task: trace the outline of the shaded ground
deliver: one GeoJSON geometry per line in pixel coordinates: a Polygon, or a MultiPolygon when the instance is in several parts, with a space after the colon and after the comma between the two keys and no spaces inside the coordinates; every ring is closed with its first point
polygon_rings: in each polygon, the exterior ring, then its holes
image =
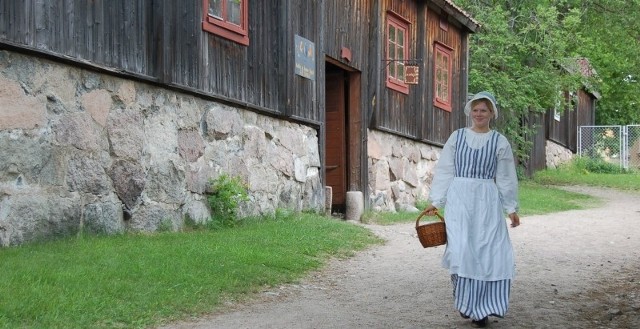
{"type": "MultiPolygon", "coordinates": [[[[563,212],[549,215],[522,217],[522,226],[509,230],[515,251],[517,272],[512,288],[510,310],[504,319],[490,318],[489,328],[640,328],[640,194],[574,186],[570,190],[594,195],[606,201],[596,209],[563,212]]],[[[162,327],[168,329],[203,328],[470,328],[470,321],[462,319],[454,309],[449,276],[439,263],[445,247],[422,248],[416,236],[413,223],[388,226],[364,225],[388,241],[385,245],[366,250],[349,259],[333,261],[321,271],[313,273],[298,284],[282,286],[265,291],[246,304],[229,304],[222,312],[162,327]]]]}

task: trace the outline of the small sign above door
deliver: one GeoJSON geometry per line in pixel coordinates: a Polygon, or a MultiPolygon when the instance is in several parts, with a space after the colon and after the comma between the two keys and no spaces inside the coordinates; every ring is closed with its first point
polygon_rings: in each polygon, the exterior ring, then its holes
{"type": "Polygon", "coordinates": [[[298,35],[294,35],[295,49],[295,74],[299,75],[303,77],[311,80],[315,80],[315,47],[314,43],[298,35]]]}

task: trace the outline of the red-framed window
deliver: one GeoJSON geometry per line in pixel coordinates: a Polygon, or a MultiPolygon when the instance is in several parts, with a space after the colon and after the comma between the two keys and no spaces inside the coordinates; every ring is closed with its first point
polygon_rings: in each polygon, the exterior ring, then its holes
{"type": "Polygon", "coordinates": [[[400,16],[392,12],[388,12],[387,17],[387,31],[386,54],[386,60],[385,65],[387,65],[386,84],[387,87],[405,94],[409,94],[409,88],[405,81],[405,62],[408,58],[409,50],[408,39],[409,41],[409,22],[400,16]]]}
{"type": "Polygon", "coordinates": [[[203,30],[244,45],[249,45],[248,26],[248,0],[203,0],[203,12],[204,14],[202,26],[203,30]]]}
{"type": "Polygon", "coordinates": [[[434,105],[437,107],[450,112],[452,109],[452,69],[451,56],[452,50],[444,45],[435,42],[434,53],[434,105]]]}

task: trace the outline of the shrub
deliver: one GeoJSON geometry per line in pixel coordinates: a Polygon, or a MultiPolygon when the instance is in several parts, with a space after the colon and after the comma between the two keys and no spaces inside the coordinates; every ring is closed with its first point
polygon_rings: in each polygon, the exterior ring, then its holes
{"type": "Polygon", "coordinates": [[[603,173],[614,174],[623,173],[623,169],[619,165],[610,163],[600,158],[592,158],[580,157],[575,159],[573,163],[577,170],[595,173],[603,173]]]}
{"type": "Polygon", "coordinates": [[[248,201],[248,194],[246,184],[237,176],[231,177],[227,174],[223,174],[214,179],[210,179],[211,189],[211,194],[207,197],[212,217],[208,224],[214,228],[217,226],[232,226],[236,224],[239,206],[243,202],[248,201]]]}

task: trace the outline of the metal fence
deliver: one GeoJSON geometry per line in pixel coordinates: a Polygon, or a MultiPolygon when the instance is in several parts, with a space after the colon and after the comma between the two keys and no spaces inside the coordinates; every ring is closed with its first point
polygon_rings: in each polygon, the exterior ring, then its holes
{"type": "Polygon", "coordinates": [[[640,169],[640,125],[627,125],[625,126],[582,126],[578,127],[578,155],[581,157],[588,157],[594,159],[601,159],[607,162],[619,165],[621,168],[632,169],[640,169]]]}

